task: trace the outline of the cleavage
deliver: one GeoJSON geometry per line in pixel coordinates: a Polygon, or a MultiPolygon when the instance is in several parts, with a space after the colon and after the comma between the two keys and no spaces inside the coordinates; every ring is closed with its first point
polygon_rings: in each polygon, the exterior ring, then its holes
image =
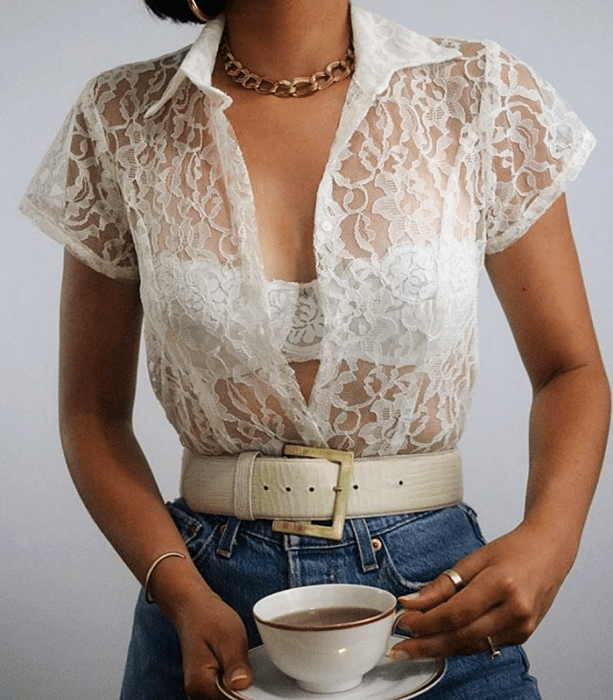
{"type": "Polygon", "coordinates": [[[339,83],[330,89],[306,98],[288,99],[257,95],[235,85],[231,88],[233,103],[225,113],[231,123],[246,164],[254,199],[259,248],[266,278],[305,283],[316,278],[316,257],[314,249],[314,224],[318,192],[341,115],[347,84],[339,83]]]}

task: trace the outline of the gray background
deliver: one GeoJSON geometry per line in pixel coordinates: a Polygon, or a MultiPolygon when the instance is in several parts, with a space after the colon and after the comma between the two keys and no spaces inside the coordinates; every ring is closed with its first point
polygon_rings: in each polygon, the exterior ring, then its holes
{"type": "MultiPolygon", "coordinates": [[[[95,527],[79,501],[64,466],[56,426],[57,304],[61,270],[61,250],[17,212],[17,202],[28,180],[87,78],[115,64],[156,56],[191,42],[198,31],[152,20],[138,0],[79,1],[75,0],[23,0],[3,5],[0,41],[2,55],[0,125],[2,184],[0,191],[4,234],[0,301],[2,305],[1,396],[2,504],[0,530],[0,700],[109,700],[118,694],[137,583],[95,527]]],[[[362,0],[362,4],[423,33],[495,39],[528,62],[560,91],[599,139],[599,146],[578,181],[570,186],[569,204],[595,321],[610,371],[613,348],[611,207],[613,147],[611,119],[613,77],[610,44],[613,10],[610,0],[540,0],[408,2],[404,0],[362,0]]],[[[613,492],[609,456],[586,530],[579,559],[549,614],[527,646],[545,699],[611,698],[613,631],[611,537],[613,492]]],[[[466,466],[467,500],[480,512],[485,533],[490,539],[513,527],[521,517],[526,469],[526,427],[530,390],[505,322],[485,278],[481,310],[482,370],[471,418],[462,446],[466,466]]],[[[136,414],[136,429],[167,498],[177,493],[179,445],[150,392],[145,374],[142,370],[136,414]]]]}

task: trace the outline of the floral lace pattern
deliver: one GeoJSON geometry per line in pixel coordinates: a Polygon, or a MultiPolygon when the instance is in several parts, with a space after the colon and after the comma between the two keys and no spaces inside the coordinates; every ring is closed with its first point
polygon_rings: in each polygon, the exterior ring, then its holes
{"type": "Polygon", "coordinates": [[[255,450],[277,455],[285,442],[327,445],[366,456],[443,450],[454,447],[461,436],[477,373],[476,314],[478,276],[486,254],[501,251],[522,235],[577,175],[595,141],[576,116],[530,68],[492,42],[432,41],[353,5],[352,16],[356,63],[337,133],[318,192],[314,236],[317,265],[318,319],[291,329],[296,306],[270,291],[258,249],[253,196],[244,160],[225,111],[231,99],[211,85],[211,73],[224,22],[223,15],[208,24],[191,49],[106,72],[89,83],[43,161],[23,201],[22,209],[87,265],[116,279],[140,282],[150,375],[155,392],[185,446],[203,455],[255,450]],[[295,346],[309,346],[318,335],[320,365],[310,399],[306,403],[278,337],[295,346]]]}
{"type": "Polygon", "coordinates": [[[324,333],[324,316],[319,302],[317,280],[303,284],[277,280],[267,282],[267,295],[273,334],[280,342],[280,350],[288,362],[301,362],[313,360],[319,360],[321,343],[324,333]]]}

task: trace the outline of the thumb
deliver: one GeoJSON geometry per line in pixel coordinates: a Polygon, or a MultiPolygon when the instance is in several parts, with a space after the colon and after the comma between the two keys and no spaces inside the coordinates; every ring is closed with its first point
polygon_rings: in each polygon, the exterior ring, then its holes
{"type": "Polygon", "coordinates": [[[236,654],[230,655],[223,662],[224,671],[223,676],[225,686],[234,690],[242,690],[247,688],[252,682],[252,670],[248,658],[246,645],[240,649],[236,650],[236,654]]]}

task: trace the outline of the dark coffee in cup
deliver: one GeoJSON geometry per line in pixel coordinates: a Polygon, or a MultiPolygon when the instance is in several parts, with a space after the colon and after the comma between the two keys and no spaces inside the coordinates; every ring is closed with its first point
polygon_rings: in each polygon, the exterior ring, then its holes
{"type": "Polygon", "coordinates": [[[272,618],[271,623],[289,627],[306,628],[310,629],[357,623],[381,615],[381,610],[369,607],[347,606],[328,607],[295,611],[272,618]]]}

